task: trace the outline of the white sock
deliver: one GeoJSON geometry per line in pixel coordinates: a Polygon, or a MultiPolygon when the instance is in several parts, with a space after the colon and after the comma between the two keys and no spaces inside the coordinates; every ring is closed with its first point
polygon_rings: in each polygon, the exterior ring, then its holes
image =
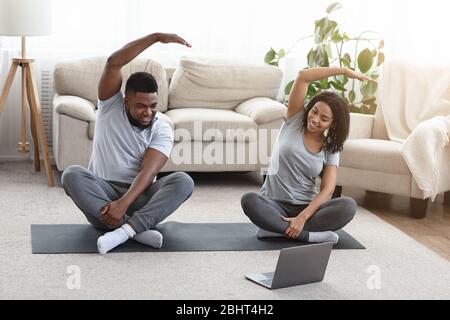
{"type": "Polygon", "coordinates": [[[128,224],[124,224],[124,225],[117,229],[113,231],[106,233],[102,236],[97,239],[97,245],[99,253],[103,255],[119,245],[125,242],[136,234],[132,227],[128,224]]]}
{"type": "Polygon", "coordinates": [[[269,231],[268,231],[264,229],[259,228],[256,234],[256,235],[258,239],[265,238],[273,238],[284,237],[284,234],[277,233],[269,231]]]}
{"type": "Polygon", "coordinates": [[[309,232],[309,237],[308,242],[315,243],[327,242],[331,242],[335,244],[339,241],[339,237],[337,233],[330,231],[326,231],[322,232],[309,232]]]}
{"type": "Polygon", "coordinates": [[[134,236],[133,239],[145,245],[158,249],[162,247],[163,239],[163,237],[161,233],[156,230],[147,230],[134,236]]]}

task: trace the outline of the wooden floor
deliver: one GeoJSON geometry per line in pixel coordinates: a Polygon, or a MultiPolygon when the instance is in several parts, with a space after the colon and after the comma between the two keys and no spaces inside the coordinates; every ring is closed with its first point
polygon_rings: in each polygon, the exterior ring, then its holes
{"type": "Polygon", "coordinates": [[[352,197],[360,206],[370,211],[387,222],[391,224],[449,261],[450,261],[450,207],[443,204],[443,196],[438,197],[434,203],[429,204],[426,217],[422,219],[411,218],[409,198],[399,196],[370,192],[366,192],[362,190],[350,188],[343,188],[343,195],[352,197]]]}

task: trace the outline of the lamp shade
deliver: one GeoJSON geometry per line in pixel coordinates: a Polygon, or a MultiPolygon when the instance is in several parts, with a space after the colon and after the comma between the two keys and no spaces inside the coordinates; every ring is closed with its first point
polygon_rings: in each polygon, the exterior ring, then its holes
{"type": "Polygon", "coordinates": [[[0,35],[5,36],[33,36],[50,35],[52,30],[52,15],[51,0],[0,0],[0,35]]]}

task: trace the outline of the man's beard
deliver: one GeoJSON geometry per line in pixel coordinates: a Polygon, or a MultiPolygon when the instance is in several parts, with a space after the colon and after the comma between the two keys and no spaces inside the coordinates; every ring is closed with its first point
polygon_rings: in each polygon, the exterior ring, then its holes
{"type": "Polygon", "coordinates": [[[126,109],[126,113],[129,120],[132,125],[137,127],[141,129],[145,129],[151,127],[153,123],[154,119],[154,117],[153,117],[148,125],[143,125],[133,118],[130,113],[126,109]]]}

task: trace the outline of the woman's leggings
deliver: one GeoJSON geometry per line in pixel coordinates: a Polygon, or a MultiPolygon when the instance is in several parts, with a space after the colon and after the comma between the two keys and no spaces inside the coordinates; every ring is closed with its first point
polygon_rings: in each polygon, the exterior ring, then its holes
{"type": "MultiPolygon", "coordinates": [[[[280,217],[283,216],[292,218],[300,214],[308,205],[296,205],[285,202],[271,200],[255,192],[243,194],[241,200],[241,204],[244,212],[253,223],[260,228],[269,231],[283,234],[290,224],[280,217]]],[[[352,198],[346,197],[340,197],[325,202],[305,224],[304,228],[299,237],[303,241],[308,240],[309,232],[336,231],[341,229],[352,220],[356,212],[357,204],[352,198]]]]}

